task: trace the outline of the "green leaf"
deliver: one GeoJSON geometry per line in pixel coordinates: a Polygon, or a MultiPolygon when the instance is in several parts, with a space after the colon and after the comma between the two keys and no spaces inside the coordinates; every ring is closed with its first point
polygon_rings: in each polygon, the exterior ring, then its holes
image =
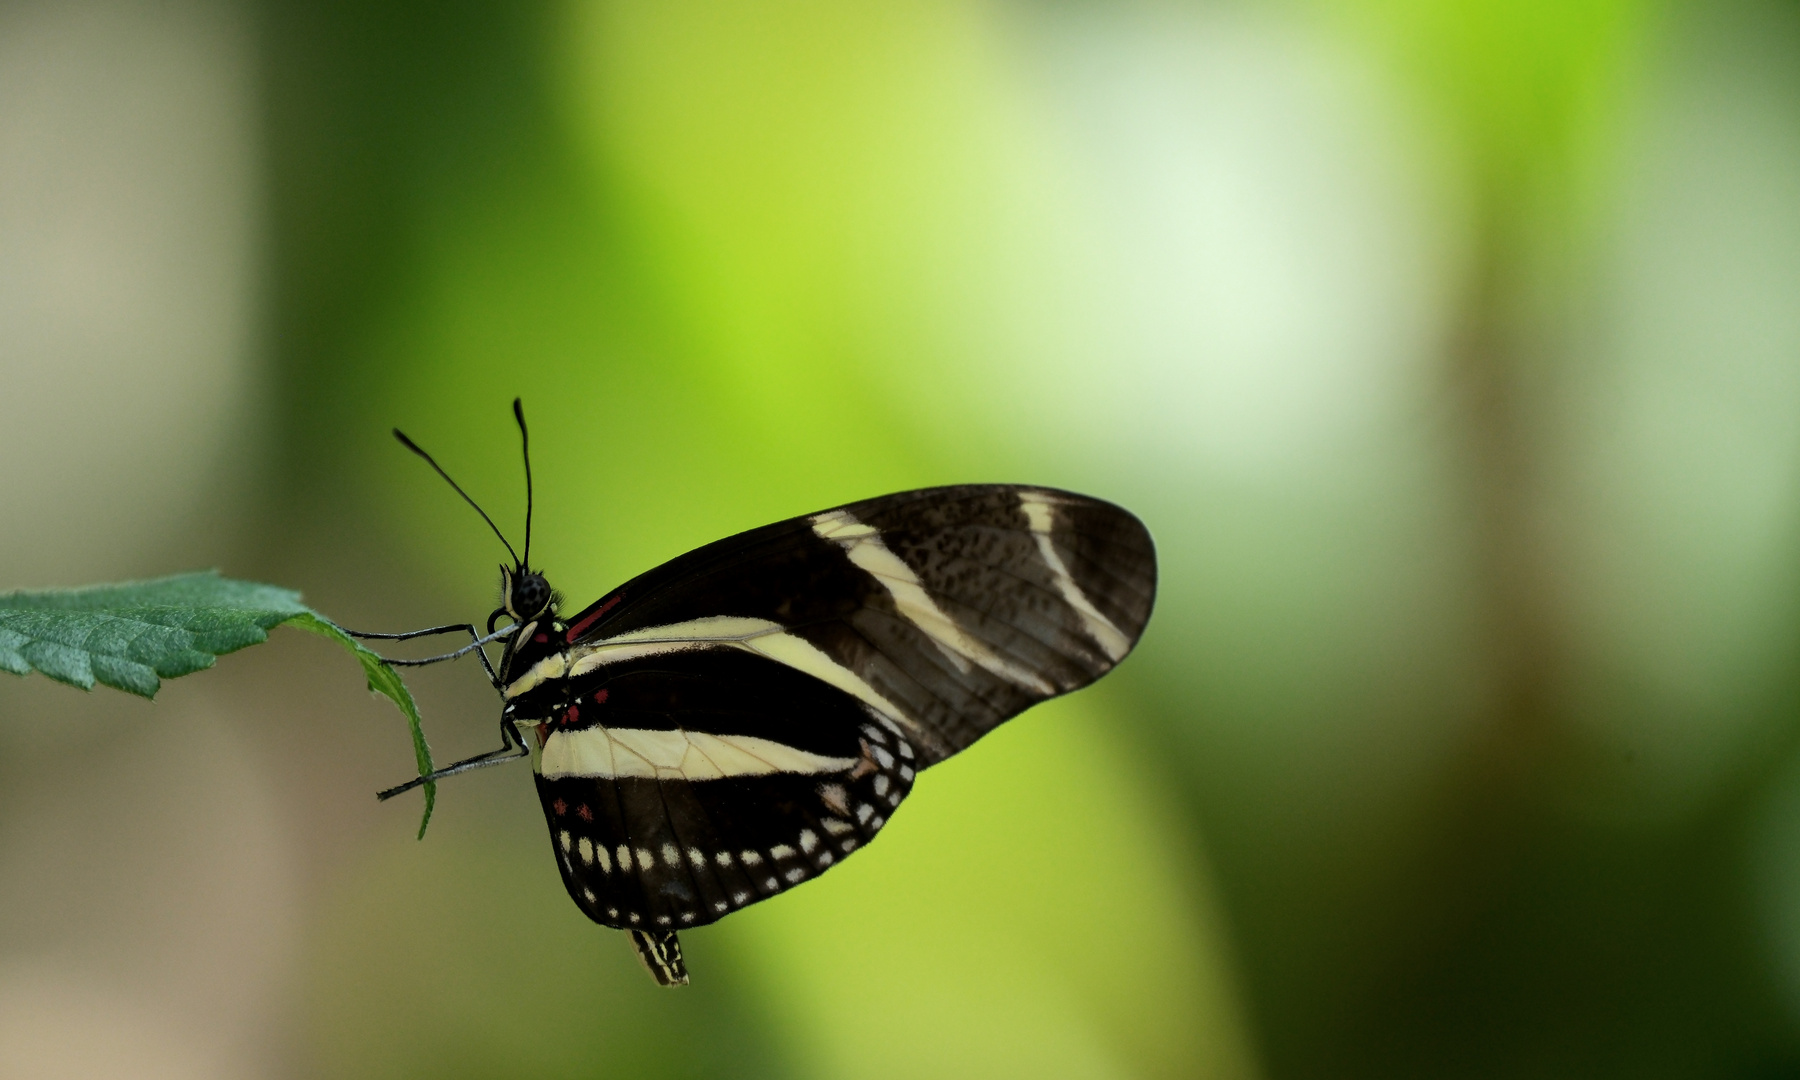
{"type": "MultiPolygon", "coordinates": [[[[162,681],[211,667],[219,655],[266,641],[268,629],[286,622],[336,641],[357,656],[371,690],[392,700],[408,722],[421,777],[434,769],[415,701],[393,668],[325,617],[305,606],[297,592],[268,585],[224,579],[213,570],[144,581],[71,589],[0,593],[0,668],[22,676],[35,669],[56,680],[90,690],[95,682],[151,698],[162,681]]],[[[427,781],[419,837],[423,836],[435,803],[435,784],[427,781]]]]}
{"type": "MultiPolygon", "coordinates": [[[[424,735],[417,706],[396,670],[375,653],[351,637],[341,628],[314,612],[307,610],[289,619],[290,625],[319,634],[339,643],[352,652],[362,664],[370,690],[385,696],[394,702],[408,722],[420,776],[428,776],[434,769],[433,759],[424,735]]],[[[424,807],[418,838],[423,838],[435,804],[435,781],[427,781],[421,785],[424,795],[424,807]]]]}
{"type": "Polygon", "coordinates": [[[149,581],[66,590],[20,591],[0,595],[0,667],[22,675],[34,668],[57,680],[88,689],[97,682],[152,698],[164,679],[211,667],[216,656],[266,640],[268,629],[307,610],[295,591],[225,579],[206,571],[149,581]]]}

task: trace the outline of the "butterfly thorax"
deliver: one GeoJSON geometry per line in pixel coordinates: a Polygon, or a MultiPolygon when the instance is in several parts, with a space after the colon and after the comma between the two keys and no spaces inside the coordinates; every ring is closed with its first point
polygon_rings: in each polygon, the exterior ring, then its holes
{"type": "Polygon", "coordinates": [[[495,614],[512,618],[517,629],[507,639],[499,670],[506,718],[524,727],[533,722],[551,717],[564,703],[569,648],[565,626],[557,616],[557,597],[542,575],[521,567],[516,571],[502,566],[502,609],[495,614]]]}

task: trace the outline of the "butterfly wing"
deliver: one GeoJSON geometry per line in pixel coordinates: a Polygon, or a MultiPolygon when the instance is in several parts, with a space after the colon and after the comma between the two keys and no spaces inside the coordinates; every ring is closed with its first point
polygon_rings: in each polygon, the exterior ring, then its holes
{"type": "Polygon", "coordinates": [[[538,756],[537,783],[565,884],[580,908],[597,922],[626,930],[669,930],[704,924],[816,876],[874,837],[913,785],[917,754],[897,725],[873,715],[855,699],[798,671],[737,651],[686,650],[627,659],[577,681],[577,700],[547,728],[538,756]]]}
{"type": "Polygon", "coordinates": [[[910,789],[916,770],[952,755],[1030,705],[1088,684],[1118,663],[1136,643],[1151,612],[1156,572],[1151,538],[1138,519],[1112,504],[1066,492],[1012,485],[975,485],[904,492],[758,528],[695,550],[633,580],[568,621],[568,706],[543,731],[538,784],[566,885],[584,912],[606,925],[647,931],[700,925],[815,876],[873,837],[910,789]]]}
{"type": "Polygon", "coordinates": [[[927,764],[944,759],[1032,704],[1086,685],[1112,668],[1135,645],[1152,610],[1156,578],[1154,547],[1141,521],[1115,505],[1071,493],[1012,485],[968,485],[898,493],[767,526],[699,548],[631,581],[569,621],[569,640],[588,651],[587,663],[597,665],[632,643],[681,638],[751,651],[815,675],[885,710],[913,736],[927,764]]]}

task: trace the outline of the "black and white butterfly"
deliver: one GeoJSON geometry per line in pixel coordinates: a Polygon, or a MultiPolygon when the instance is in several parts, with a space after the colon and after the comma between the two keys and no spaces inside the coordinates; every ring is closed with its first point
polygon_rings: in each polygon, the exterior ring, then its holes
{"type": "MultiPolygon", "coordinates": [[[[529,756],[562,880],[575,904],[596,923],[628,931],[645,966],[664,986],[687,982],[676,931],[703,925],[816,877],[873,840],[910,792],[918,772],[949,757],[1031,705],[1089,684],[1118,664],[1136,644],[1151,613],[1157,577],[1153,544],[1142,522],[1116,505],[1068,492],[1026,485],[965,485],[900,492],[778,522],[706,545],[639,576],[572,615],[530,561],[529,444],[526,555],[501,568],[501,603],[480,635],[472,625],[446,626],[385,639],[467,631],[475,642],[446,656],[398,663],[430,663],[476,650],[503,700],[501,749],[434,772],[430,779],[529,756]],[[496,669],[480,647],[489,641],[505,645],[496,669]]],[[[438,464],[396,429],[396,437],[450,480],[438,464]]],[[[381,793],[384,799],[424,782],[421,778],[381,793]]]]}

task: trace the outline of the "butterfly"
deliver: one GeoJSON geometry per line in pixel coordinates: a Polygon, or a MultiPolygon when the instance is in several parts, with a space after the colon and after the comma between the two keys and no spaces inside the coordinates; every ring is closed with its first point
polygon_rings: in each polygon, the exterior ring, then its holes
{"type": "Polygon", "coordinates": [[[514,400],[528,480],[525,555],[518,556],[496,525],[427,453],[396,429],[396,438],[430,464],[488,523],[513,558],[500,568],[501,602],[482,631],[463,623],[402,634],[362,634],[392,640],[466,631],[472,643],[443,656],[391,662],[424,665],[476,652],[501,698],[502,747],[379,793],[384,800],[425,782],[504,761],[530,759],[559,874],[572,900],[594,923],[628,932],[641,962],[663,986],[688,982],[677,935],[814,879],[873,841],[911,791],[919,772],[955,754],[1029,706],[1090,684],[1127,657],[1151,616],[1156,584],[1155,546],[1143,523],[1115,504],[1031,484],[972,484],[899,492],[777,522],[708,544],[634,578],[572,615],[530,559],[531,490],[528,435],[521,404],[514,400]],[[503,647],[497,666],[485,654],[488,643],[503,647]]]}

